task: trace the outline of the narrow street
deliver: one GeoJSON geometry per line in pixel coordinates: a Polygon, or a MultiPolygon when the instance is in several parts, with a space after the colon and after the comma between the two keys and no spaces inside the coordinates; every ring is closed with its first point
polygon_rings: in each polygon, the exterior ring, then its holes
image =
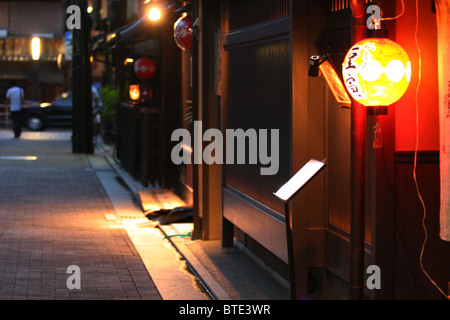
{"type": "Polygon", "coordinates": [[[450,300],[450,37],[450,0],[310,0],[0,0],[0,300],[141,300],[148,311],[187,316],[249,315],[255,310],[266,310],[266,304],[234,307],[229,301],[378,300],[450,300]],[[163,308],[167,301],[182,301],[182,306],[163,308]],[[227,308],[205,307],[212,302],[227,308]],[[157,301],[155,311],[147,301],[157,301]]]}
{"type": "MultiPolygon", "coordinates": [[[[167,267],[163,287],[157,288],[128,232],[132,226],[117,214],[117,200],[121,201],[121,214],[136,219],[136,211],[132,199],[122,199],[116,190],[117,199],[109,199],[108,192],[113,192],[114,183],[108,182],[109,190],[105,191],[101,179],[111,179],[112,168],[99,167],[101,157],[73,154],[71,150],[71,131],[23,132],[21,139],[13,139],[11,131],[1,130],[0,135],[0,299],[44,299],[48,300],[95,299],[120,299],[147,300],[176,299],[180,297],[169,293],[168,284],[179,290],[185,280],[189,288],[184,293],[186,298],[205,299],[200,292],[197,297],[188,293],[191,288],[194,293],[199,291],[193,287],[192,275],[180,271],[181,277],[171,270],[170,263],[179,269],[180,261],[170,249],[157,249],[164,246],[162,234],[152,236],[156,244],[152,254],[155,261],[167,267]],[[78,280],[72,270],[68,266],[79,266],[78,280]],[[78,281],[80,289],[68,287],[78,281]],[[168,277],[176,277],[177,286],[168,277]],[[161,258],[161,250],[167,258],[161,258]]],[[[141,237],[141,244],[148,240],[141,237]]]]}

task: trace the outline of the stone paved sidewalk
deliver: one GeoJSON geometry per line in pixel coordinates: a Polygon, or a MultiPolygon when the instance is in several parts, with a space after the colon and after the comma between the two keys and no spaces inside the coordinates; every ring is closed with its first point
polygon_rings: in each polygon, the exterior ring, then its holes
{"type": "Polygon", "coordinates": [[[105,219],[105,215],[110,214],[114,209],[96,174],[90,167],[87,155],[76,155],[71,153],[71,144],[67,137],[58,138],[57,134],[37,134],[25,131],[21,139],[15,139],[2,132],[0,136],[0,299],[162,299],[132,242],[123,228],[118,227],[118,222],[105,219]],[[66,283],[71,274],[67,274],[67,268],[73,264],[80,268],[81,289],[69,290],[66,283]]]}

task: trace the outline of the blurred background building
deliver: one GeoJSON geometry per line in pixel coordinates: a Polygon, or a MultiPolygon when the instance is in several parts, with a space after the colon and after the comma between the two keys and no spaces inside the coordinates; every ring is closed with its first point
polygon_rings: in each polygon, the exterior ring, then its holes
{"type": "Polygon", "coordinates": [[[11,80],[18,80],[20,86],[24,87],[25,95],[25,100],[42,101],[52,100],[65,89],[63,66],[62,61],[65,50],[65,23],[63,7],[61,0],[47,1],[0,1],[0,103],[5,102],[5,95],[11,80]],[[40,37],[40,55],[38,60],[32,60],[31,45],[33,37],[40,37]]]}

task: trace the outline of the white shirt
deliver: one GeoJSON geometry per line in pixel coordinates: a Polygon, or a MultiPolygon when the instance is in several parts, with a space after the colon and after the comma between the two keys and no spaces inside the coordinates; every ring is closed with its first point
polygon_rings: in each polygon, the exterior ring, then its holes
{"type": "Polygon", "coordinates": [[[13,111],[20,111],[22,107],[22,99],[24,96],[24,92],[22,88],[16,87],[11,87],[7,92],[6,97],[10,99],[11,104],[10,105],[10,110],[13,111]]]}
{"type": "Polygon", "coordinates": [[[93,86],[92,87],[92,108],[94,108],[98,107],[97,103],[99,98],[98,90],[93,86]]]}

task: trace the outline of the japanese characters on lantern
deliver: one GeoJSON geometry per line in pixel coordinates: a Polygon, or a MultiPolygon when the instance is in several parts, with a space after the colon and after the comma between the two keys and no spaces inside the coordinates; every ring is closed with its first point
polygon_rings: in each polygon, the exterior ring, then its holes
{"type": "Polygon", "coordinates": [[[389,39],[381,38],[373,38],[360,41],[351,48],[344,59],[342,72],[345,84],[348,91],[355,100],[366,106],[388,106],[399,100],[405,93],[409,85],[411,78],[411,64],[408,55],[402,47],[389,39]]]}

